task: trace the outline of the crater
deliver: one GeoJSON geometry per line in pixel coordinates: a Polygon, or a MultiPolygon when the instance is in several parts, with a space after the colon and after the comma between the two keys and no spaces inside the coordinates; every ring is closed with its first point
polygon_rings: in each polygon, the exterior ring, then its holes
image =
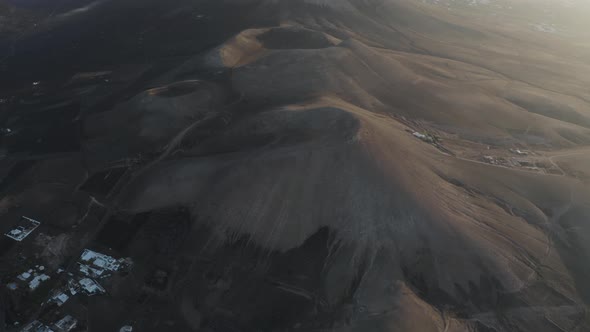
{"type": "Polygon", "coordinates": [[[263,43],[265,48],[270,49],[316,49],[327,48],[335,45],[335,43],[324,33],[308,29],[296,27],[281,27],[271,29],[257,37],[258,40],[263,43]]]}

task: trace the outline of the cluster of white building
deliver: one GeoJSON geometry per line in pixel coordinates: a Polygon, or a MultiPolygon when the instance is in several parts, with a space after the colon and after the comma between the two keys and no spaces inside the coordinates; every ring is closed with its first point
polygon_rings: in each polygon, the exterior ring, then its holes
{"type": "Polygon", "coordinates": [[[38,265],[34,267],[36,268],[32,268],[22,273],[17,276],[18,281],[14,283],[9,284],[9,288],[14,289],[18,288],[18,283],[26,283],[30,290],[34,290],[38,288],[42,283],[50,279],[50,276],[44,273],[45,267],[41,265],[38,265]]]}
{"type": "Polygon", "coordinates": [[[77,278],[72,277],[68,282],[66,289],[57,292],[51,300],[61,306],[71,296],[81,293],[90,296],[103,294],[107,291],[94,279],[99,278],[103,279],[111,275],[111,272],[119,271],[123,268],[131,264],[128,259],[116,259],[110,256],[87,249],[86,248],[80,257],[78,264],[81,277],[77,278]]]}
{"type": "Polygon", "coordinates": [[[67,315],[62,318],[50,326],[43,323],[37,320],[34,321],[26,325],[21,331],[24,332],[68,332],[72,330],[77,326],[78,322],[75,318],[69,315],[67,315]]]}
{"type": "Polygon", "coordinates": [[[80,258],[79,267],[80,273],[86,276],[97,278],[104,278],[110,275],[110,272],[115,272],[121,270],[121,269],[131,263],[126,259],[116,259],[110,256],[87,249],[85,249],[80,258]]]}
{"type": "MultiPolygon", "coordinates": [[[[120,271],[132,264],[130,259],[116,259],[108,255],[86,249],[81,255],[78,263],[80,275],[76,277],[73,273],[68,273],[71,277],[68,281],[66,286],[60,289],[55,290],[47,302],[54,303],[58,306],[64,305],[70,298],[79,293],[89,296],[97,295],[106,293],[105,288],[98,283],[95,279],[108,277],[114,272],[120,271]]],[[[20,286],[25,283],[30,290],[34,290],[38,288],[42,282],[50,279],[50,276],[45,273],[46,268],[40,264],[18,275],[16,281],[7,285],[9,289],[14,290],[20,286]]],[[[78,322],[74,317],[67,315],[58,321],[49,325],[36,320],[26,325],[22,330],[24,332],[69,332],[77,326],[78,322]]],[[[64,270],[60,269],[56,273],[64,273],[64,270]]]]}
{"type": "Polygon", "coordinates": [[[434,138],[428,134],[424,134],[417,131],[415,131],[411,134],[415,137],[425,142],[430,143],[434,143],[434,138]]]}

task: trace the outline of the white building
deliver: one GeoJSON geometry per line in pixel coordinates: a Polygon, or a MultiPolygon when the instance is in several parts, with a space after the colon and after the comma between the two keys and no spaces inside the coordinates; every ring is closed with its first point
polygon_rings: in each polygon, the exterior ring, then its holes
{"type": "Polygon", "coordinates": [[[34,290],[38,288],[41,283],[42,282],[50,279],[50,276],[49,276],[45,274],[38,274],[40,275],[36,275],[29,283],[29,288],[32,290],[34,290]]]}
{"type": "MultiPolygon", "coordinates": [[[[45,270],[44,266],[37,265],[34,269],[30,269],[18,275],[17,279],[28,284],[28,288],[31,290],[35,290],[39,287],[41,283],[50,279],[50,276],[42,272],[45,270]]],[[[19,284],[18,280],[16,283],[19,284]]]]}
{"type": "Polygon", "coordinates": [[[89,278],[84,278],[78,281],[81,288],[87,295],[91,295],[104,294],[106,291],[102,286],[95,281],[89,278]]]}
{"type": "Polygon", "coordinates": [[[23,240],[33,232],[40,224],[40,222],[30,218],[22,216],[20,220],[18,225],[7,233],[4,235],[14,240],[19,242],[23,240]]]}
{"type": "Polygon", "coordinates": [[[87,249],[85,249],[80,258],[80,260],[90,266],[100,269],[112,271],[118,271],[121,267],[120,261],[110,256],[87,249]]]}
{"type": "Polygon", "coordinates": [[[21,331],[24,332],[57,332],[46,325],[36,320],[26,325],[21,331]]]}
{"type": "Polygon", "coordinates": [[[61,291],[60,291],[52,297],[50,301],[55,303],[59,306],[61,306],[69,300],[69,296],[65,293],[61,291]]]}
{"type": "Polygon", "coordinates": [[[60,332],[68,332],[74,329],[77,325],[78,321],[73,317],[69,315],[67,315],[54,324],[56,329],[60,332]]]}

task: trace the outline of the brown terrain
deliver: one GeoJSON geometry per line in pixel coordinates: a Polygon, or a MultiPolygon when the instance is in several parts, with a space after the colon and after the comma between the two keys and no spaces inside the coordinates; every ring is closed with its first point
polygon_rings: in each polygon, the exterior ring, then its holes
{"type": "MultiPolygon", "coordinates": [[[[82,11],[51,15],[40,21],[41,31],[24,34],[22,43],[74,24],[100,26],[109,39],[85,31],[75,49],[54,53],[58,62],[78,61],[53,72],[42,63],[32,71],[41,83],[30,88],[31,82],[7,70],[16,83],[5,85],[4,128],[22,129],[3,138],[1,232],[10,230],[20,215],[30,215],[44,223],[25,242],[2,246],[2,280],[8,282],[28,264],[43,263],[51,269],[72,270],[82,248],[91,247],[134,260],[130,272],[104,281],[107,295],[73,299],[60,310],[76,317],[86,331],[116,331],[128,323],[138,331],[441,331],[590,331],[590,46],[590,5],[571,1],[249,0],[147,2],[137,16],[124,16],[137,10],[132,0],[116,4],[105,0],[82,11]],[[61,148],[54,149],[47,136],[32,143],[20,137],[47,113],[54,128],[33,129],[50,136],[57,130],[61,148]],[[76,72],[109,71],[108,78],[81,84],[71,78],[76,72]],[[122,23],[135,19],[159,22],[130,27],[122,23]]],[[[37,309],[43,297],[66,280],[56,275],[48,287],[27,295],[3,290],[6,325],[56,316],[53,307],[37,309]]],[[[25,56],[10,62],[15,69],[30,64],[25,56]]]]}

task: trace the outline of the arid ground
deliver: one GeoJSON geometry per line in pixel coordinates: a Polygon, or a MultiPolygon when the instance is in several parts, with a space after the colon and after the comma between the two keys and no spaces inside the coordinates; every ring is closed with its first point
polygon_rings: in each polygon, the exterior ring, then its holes
{"type": "Polygon", "coordinates": [[[128,324],[135,331],[338,331],[345,332],[590,331],[590,3],[573,0],[181,0],[57,1],[53,4],[14,0],[0,2],[0,179],[0,232],[12,230],[22,215],[41,221],[40,227],[20,243],[4,237],[0,242],[0,307],[7,331],[17,330],[35,319],[48,325],[65,314],[76,317],[79,331],[116,331],[128,324]],[[65,285],[84,247],[133,260],[130,270],[99,281],[107,293],[90,297],[76,295],[60,308],[47,303],[48,296],[65,285]],[[36,263],[46,266],[51,279],[35,291],[3,287],[36,263]]]}

